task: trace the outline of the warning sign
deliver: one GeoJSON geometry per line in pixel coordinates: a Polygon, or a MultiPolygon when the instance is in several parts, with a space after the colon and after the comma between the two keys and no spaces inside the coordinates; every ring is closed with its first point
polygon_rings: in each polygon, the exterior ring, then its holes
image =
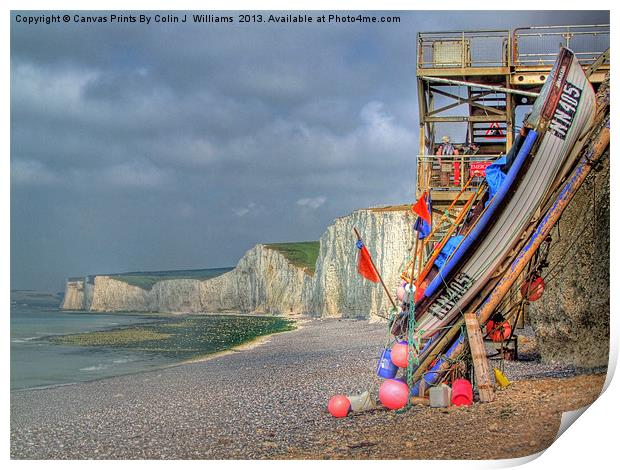
{"type": "Polygon", "coordinates": [[[469,167],[470,177],[481,177],[485,176],[486,168],[493,163],[490,161],[477,161],[475,162],[470,162],[469,167]]]}
{"type": "Polygon", "coordinates": [[[485,136],[487,138],[505,138],[505,133],[500,127],[500,123],[498,122],[493,122],[490,126],[486,131],[485,136]]]}

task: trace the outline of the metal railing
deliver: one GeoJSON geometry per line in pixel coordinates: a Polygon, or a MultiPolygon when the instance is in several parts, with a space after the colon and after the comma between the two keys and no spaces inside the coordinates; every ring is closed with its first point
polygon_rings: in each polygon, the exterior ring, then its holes
{"type": "Polygon", "coordinates": [[[500,67],[508,65],[511,35],[509,30],[490,30],[486,31],[454,31],[431,33],[418,33],[418,47],[417,68],[485,67],[500,67]]]}
{"type": "Polygon", "coordinates": [[[469,185],[464,191],[476,191],[478,187],[484,180],[486,167],[502,155],[500,154],[492,155],[417,155],[417,168],[418,188],[428,188],[432,191],[459,191],[464,188],[468,181],[473,177],[469,185]]]}
{"type": "Polygon", "coordinates": [[[512,61],[515,66],[549,66],[554,64],[560,45],[572,49],[582,65],[590,64],[609,48],[610,36],[610,25],[582,25],[572,26],[563,26],[530,27],[515,29],[513,33],[513,41],[512,61]]]}
{"type": "Polygon", "coordinates": [[[417,69],[482,67],[531,66],[549,66],[554,63],[560,46],[564,45],[574,51],[582,64],[590,64],[609,47],[610,37],[610,25],[584,25],[550,26],[519,28],[511,31],[506,30],[452,31],[418,33],[417,69]]]}

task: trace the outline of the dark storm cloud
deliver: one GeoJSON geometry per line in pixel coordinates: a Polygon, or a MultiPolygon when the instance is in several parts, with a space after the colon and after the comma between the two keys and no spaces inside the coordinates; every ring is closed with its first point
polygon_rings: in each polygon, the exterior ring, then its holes
{"type": "Polygon", "coordinates": [[[524,25],[609,22],[607,13],[583,12],[414,13],[401,13],[402,23],[386,25],[240,25],[192,24],[144,25],[134,24],[25,26],[11,22],[11,74],[12,286],[59,289],[65,276],[99,272],[233,265],[243,252],[257,242],[317,239],[333,218],[364,206],[405,202],[412,199],[418,123],[415,84],[415,40],[418,30],[506,28],[524,25]]]}

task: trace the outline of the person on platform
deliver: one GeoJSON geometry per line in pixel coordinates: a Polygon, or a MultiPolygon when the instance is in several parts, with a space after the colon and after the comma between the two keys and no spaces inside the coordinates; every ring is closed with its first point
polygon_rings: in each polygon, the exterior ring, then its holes
{"type": "Polygon", "coordinates": [[[437,148],[436,155],[438,156],[437,160],[440,168],[440,182],[441,186],[449,186],[450,182],[450,178],[453,168],[453,159],[449,158],[442,163],[442,159],[441,156],[447,156],[458,155],[458,151],[451,142],[450,136],[442,136],[442,144],[437,148]]]}

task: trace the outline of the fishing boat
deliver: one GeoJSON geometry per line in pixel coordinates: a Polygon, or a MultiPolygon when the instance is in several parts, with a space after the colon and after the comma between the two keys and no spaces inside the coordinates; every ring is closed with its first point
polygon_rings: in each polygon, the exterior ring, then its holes
{"type": "MultiPolygon", "coordinates": [[[[485,207],[453,252],[436,274],[415,283],[425,290],[416,293],[415,312],[415,333],[423,339],[432,337],[466,309],[468,305],[494,275],[518,243],[524,233],[534,222],[554,182],[571,163],[567,159],[573,155],[571,149],[592,124],[596,109],[595,93],[580,64],[572,51],[562,47],[556,61],[523,125],[522,130],[508,154],[503,169],[507,171],[505,178],[494,195],[487,194],[485,207]]],[[[399,321],[397,331],[402,335],[406,330],[405,314],[399,321]]]]}

